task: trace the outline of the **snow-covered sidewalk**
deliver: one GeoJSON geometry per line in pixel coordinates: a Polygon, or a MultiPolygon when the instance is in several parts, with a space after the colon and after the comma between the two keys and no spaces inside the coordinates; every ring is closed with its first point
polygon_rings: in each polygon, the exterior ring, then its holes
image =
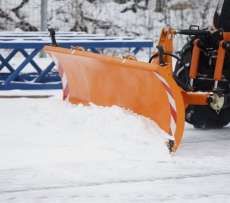
{"type": "Polygon", "coordinates": [[[164,143],[164,134],[152,121],[117,107],[105,108],[92,105],[87,107],[68,104],[61,100],[58,92],[54,97],[42,99],[19,98],[15,99],[0,99],[1,124],[0,137],[0,202],[26,203],[31,202],[79,202],[150,202],[230,202],[230,129],[226,128],[218,131],[205,131],[195,130],[190,125],[186,127],[185,136],[182,146],[174,156],[169,155],[164,143]]]}

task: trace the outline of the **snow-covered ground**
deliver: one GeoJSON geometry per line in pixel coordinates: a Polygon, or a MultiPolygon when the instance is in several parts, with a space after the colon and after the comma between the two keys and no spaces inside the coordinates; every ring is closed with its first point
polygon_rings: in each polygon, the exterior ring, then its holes
{"type": "MultiPolygon", "coordinates": [[[[203,131],[194,129],[190,126],[186,127],[184,140],[182,146],[174,156],[169,155],[163,141],[164,134],[152,121],[117,107],[105,108],[92,105],[87,107],[73,105],[63,102],[60,98],[60,91],[50,92],[44,91],[46,95],[54,95],[53,97],[40,99],[20,98],[0,98],[1,125],[0,136],[0,202],[20,203],[83,202],[96,202],[100,203],[117,202],[199,202],[230,202],[230,129],[203,131]]],[[[1,95],[9,95],[9,92],[1,92],[1,95]]],[[[26,94],[19,92],[13,92],[10,94],[26,94]]]]}

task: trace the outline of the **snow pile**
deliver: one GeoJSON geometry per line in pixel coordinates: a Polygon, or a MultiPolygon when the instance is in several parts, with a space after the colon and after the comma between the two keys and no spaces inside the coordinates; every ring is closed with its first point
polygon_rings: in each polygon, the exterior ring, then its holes
{"type": "MultiPolygon", "coordinates": [[[[73,105],[62,102],[59,90],[57,96],[47,99],[30,99],[26,98],[8,99],[0,99],[1,124],[0,139],[0,202],[9,203],[20,203],[31,202],[46,203],[55,202],[59,203],[92,202],[105,203],[110,202],[114,203],[147,202],[229,202],[230,198],[229,188],[230,184],[230,167],[229,162],[230,158],[230,145],[229,128],[208,131],[196,130],[187,125],[182,146],[174,157],[170,156],[164,142],[164,133],[149,120],[117,107],[105,108],[92,105],[87,107],[73,105]]],[[[1,92],[1,95],[32,94],[29,92],[1,92]]],[[[48,95],[52,92],[46,91],[42,94],[48,95]]]]}
{"type": "Polygon", "coordinates": [[[25,165],[29,166],[35,164],[53,164],[67,162],[78,162],[105,161],[109,160],[119,161],[134,160],[132,161],[145,160],[160,160],[169,158],[168,150],[164,142],[164,134],[152,121],[115,106],[110,108],[105,107],[73,105],[66,103],[55,97],[56,98],[31,100],[24,98],[15,100],[11,99],[2,100],[0,105],[5,107],[0,109],[3,116],[1,118],[1,126],[9,126],[9,120],[14,125],[11,127],[5,127],[1,130],[0,137],[1,146],[0,151],[1,168],[19,165],[25,165]]]}

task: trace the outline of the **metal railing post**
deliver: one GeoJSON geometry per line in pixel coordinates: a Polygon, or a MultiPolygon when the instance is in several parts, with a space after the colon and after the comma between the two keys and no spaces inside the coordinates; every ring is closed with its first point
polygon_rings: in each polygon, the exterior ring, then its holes
{"type": "MultiPolygon", "coordinates": [[[[48,0],[41,0],[41,8],[40,12],[41,22],[40,28],[41,26],[41,31],[47,31],[48,29],[47,20],[48,22],[47,18],[48,20],[48,0]]],[[[42,58],[46,56],[46,54],[42,51],[41,50],[40,57],[42,58]]]]}
{"type": "Polygon", "coordinates": [[[47,31],[47,27],[48,11],[48,0],[41,0],[41,31],[47,31]]]}

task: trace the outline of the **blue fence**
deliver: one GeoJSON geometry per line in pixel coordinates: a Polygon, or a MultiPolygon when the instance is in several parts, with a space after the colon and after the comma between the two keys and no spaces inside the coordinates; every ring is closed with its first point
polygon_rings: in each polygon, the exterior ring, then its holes
{"type": "MultiPolygon", "coordinates": [[[[30,32],[22,33],[15,33],[1,32],[0,37],[0,90],[22,89],[33,90],[38,89],[61,89],[61,82],[57,72],[54,68],[55,66],[54,62],[52,61],[45,65],[39,61],[39,56],[44,46],[51,43],[48,33],[42,32],[38,32],[34,33],[30,32]],[[15,61],[19,55],[22,59],[19,64],[13,62],[15,61]],[[25,70],[30,66],[29,70],[25,70]]],[[[109,48],[129,48],[135,55],[142,49],[148,49],[150,55],[153,44],[152,40],[139,40],[128,37],[106,37],[102,35],[93,35],[84,33],[68,32],[60,32],[56,34],[56,39],[59,45],[67,48],[80,46],[95,52],[99,52],[102,50],[109,48]]]]}

